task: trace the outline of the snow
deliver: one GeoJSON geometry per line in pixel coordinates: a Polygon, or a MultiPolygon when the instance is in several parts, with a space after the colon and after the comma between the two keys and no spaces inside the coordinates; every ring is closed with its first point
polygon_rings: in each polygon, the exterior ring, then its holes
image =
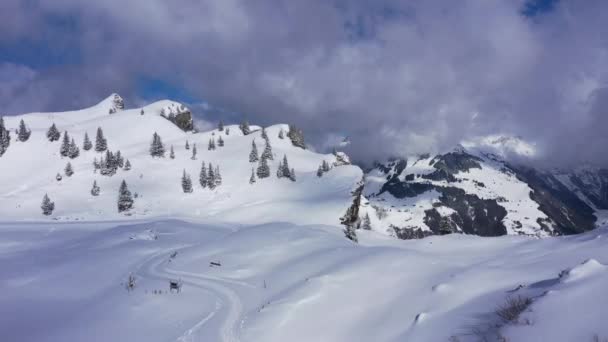
{"type": "Polygon", "coordinates": [[[446,341],[454,335],[461,341],[478,341],[472,331],[487,331],[488,336],[498,333],[515,341],[554,341],[591,340],[594,334],[608,337],[608,329],[604,322],[608,256],[608,230],[603,228],[577,236],[540,239],[512,236],[489,238],[461,235],[437,236],[419,240],[398,241],[372,231],[359,231],[360,244],[354,244],[344,238],[340,230],[333,226],[272,223],[257,225],[212,224],[170,219],[123,222],[8,222],[0,224],[0,236],[4,247],[0,255],[0,329],[4,338],[17,341],[286,341],[446,341]],[[515,323],[501,324],[494,310],[510,296],[531,297],[532,304],[515,323]],[[183,284],[181,293],[168,293],[169,279],[180,280],[183,284]],[[131,273],[136,277],[136,288],[127,292],[124,284],[131,273]],[[131,239],[149,236],[152,231],[157,239],[131,239]],[[209,267],[211,261],[221,263],[220,267],[209,267]]]}

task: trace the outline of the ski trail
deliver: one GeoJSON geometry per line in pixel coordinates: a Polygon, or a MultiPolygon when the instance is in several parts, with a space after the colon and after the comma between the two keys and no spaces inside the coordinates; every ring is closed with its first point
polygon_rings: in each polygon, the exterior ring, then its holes
{"type": "Polygon", "coordinates": [[[195,287],[212,293],[218,297],[218,302],[214,310],[185,332],[176,340],[180,342],[192,341],[198,332],[210,321],[214,319],[221,319],[221,323],[219,331],[215,332],[217,335],[215,339],[205,335],[205,340],[210,340],[228,342],[235,342],[239,341],[238,334],[238,323],[243,311],[243,307],[240,298],[235,291],[230,288],[228,284],[247,286],[252,285],[232,280],[224,280],[220,278],[201,274],[171,270],[166,267],[166,262],[170,253],[176,250],[172,249],[161,255],[156,255],[143,264],[140,270],[143,276],[148,278],[165,279],[178,277],[182,280],[183,284],[195,287]]]}

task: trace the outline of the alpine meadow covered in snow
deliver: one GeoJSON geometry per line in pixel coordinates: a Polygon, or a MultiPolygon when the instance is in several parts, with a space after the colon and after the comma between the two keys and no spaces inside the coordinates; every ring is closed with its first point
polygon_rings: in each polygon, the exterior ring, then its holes
{"type": "Polygon", "coordinates": [[[591,0],[446,1],[283,0],[163,1],[4,0],[0,2],[0,341],[39,342],[103,341],[384,342],[571,341],[608,342],[608,139],[607,2],[591,0]]]}

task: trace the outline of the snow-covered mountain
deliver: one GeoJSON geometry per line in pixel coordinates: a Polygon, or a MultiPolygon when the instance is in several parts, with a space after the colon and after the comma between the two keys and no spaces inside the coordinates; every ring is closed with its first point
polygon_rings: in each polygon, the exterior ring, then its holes
{"type": "Polygon", "coordinates": [[[250,126],[251,133],[245,136],[237,124],[204,132],[194,132],[189,108],[172,101],[160,101],[141,108],[126,109],[120,96],[113,94],[93,107],[76,111],[56,113],[34,113],[4,118],[4,126],[12,133],[9,147],[0,158],[0,216],[4,220],[101,220],[171,216],[210,220],[220,217],[222,222],[254,223],[279,221],[338,225],[341,217],[351,202],[351,191],[363,175],[359,168],[343,162],[339,155],[314,153],[293,144],[288,134],[289,126],[282,124],[266,127],[266,132],[272,151],[273,160],[269,160],[270,177],[249,184],[253,168],[255,172],[260,162],[249,162],[253,140],[261,156],[266,143],[260,127],[250,126]],[[131,168],[119,167],[113,175],[103,175],[94,166],[94,162],[106,157],[105,152],[96,152],[94,147],[87,151],[83,147],[85,133],[95,146],[98,128],[102,130],[109,151],[120,151],[122,158],[129,161],[131,168]],[[199,176],[203,162],[220,168],[223,183],[215,189],[203,188],[199,183],[199,176]],[[122,213],[117,210],[118,189],[122,179],[126,181],[128,188],[135,198],[133,209],[122,213]],[[64,131],[74,140],[79,150],[79,156],[73,159],[60,154],[64,131]],[[295,174],[295,183],[286,178],[277,178],[276,172],[285,155],[295,174]],[[165,157],[153,158],[149,151],[154,132],[159,135],[165,148],[165,157]],[[49,217],[42,215],[41,200],[46,193],[56,208],[49,217]],[[193,182],[193,193],[184,193],[180,183],[185,170],[193,182]],[[27,141],[19,141],[17,132],[22,119],[31,134],[27,141]],[[57,141],[50,141],[46,133],[53,123],[62,135],[57,141]],[[316,176],[317,170],[324,160],[333,167],[320,178],[316,176]],[[91,191],[94,180],[100,188],[100,196],[92,196],[91,191]],[[68,178],[64,170],[69,161],[75,173],[68,178]],[[215,141],[216,149],[208,150],[210,140],[215,141]],[[174,149],[175,159],[170,158],[170,148],[174,149]],[[198,153],[192,158],[194,148],[198,153]]]}
{"type": "Polygon", "coordinates": [[[535,155],[535,147],[517,138],[502,136],[492,136],[469,141],[449,152],[437,155],[425,155],[393,160],[383,164],[378,164],[367,173],[359,215],[362,219],[356,225],[405,239],[422,237],[434,234],[461,233],[489,236],[516,234],[542,236],[573,234],[590,230],[605,221],[608,204],[608,170],[586,167],[572,172],[536,169],[505,161],[508,156],[531,157],[535,155]]]}

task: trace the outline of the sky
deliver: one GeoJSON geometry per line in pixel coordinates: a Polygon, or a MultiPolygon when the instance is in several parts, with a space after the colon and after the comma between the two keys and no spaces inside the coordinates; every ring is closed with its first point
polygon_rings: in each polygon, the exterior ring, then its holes
{"type": "Polygon", "coordinates": [[[0,5],[0,113],[10,115],[36,111],[57,111],[87,107],[117,91],[131,107],[167,97],[190,105],[200,118],[214,122],[221,118],[228,123],[245,119],[256,124],[292,123],[304,129],[308,142],[319,150],[328,149],[343,136],[351,137],[347,152],[360,161],[382,160],[387,157],[447,150],[464,139],[492,134],[506,134],[520,137],[537,145],[540,161],[562,166],[589,161],[608,167],[608,70],[608,0],[464,0],[460,1],[356,0],[172,0],[91,1],[79,0],[1,0],[0,5]],[[223,110],[204,111],[210,105],[223,110]]]}

